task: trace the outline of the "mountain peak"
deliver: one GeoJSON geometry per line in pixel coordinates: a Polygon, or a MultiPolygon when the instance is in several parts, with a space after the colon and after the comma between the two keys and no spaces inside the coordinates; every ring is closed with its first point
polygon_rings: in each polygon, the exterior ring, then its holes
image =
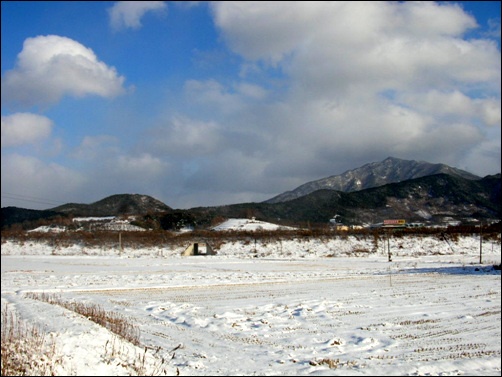
{"type": "Polygon", "coordinates": [[[328,177],[306,183],[291,191],[285,192],[264,202],[267,203],[277,203],[287,201],[301,197],[318,190],[323,189],[333,190],[347,192],[359,191],[364,189],[376,187],[391,183],[395,183],[411,179],[442,173],[474,180],[480,179],[480,177],[465,171],[442,164],[434,164],[423,161],[407,160],[394,157],[388,157],[380,162],[372,162],[355,169],[346,171],[342,174],[328,177]]]}

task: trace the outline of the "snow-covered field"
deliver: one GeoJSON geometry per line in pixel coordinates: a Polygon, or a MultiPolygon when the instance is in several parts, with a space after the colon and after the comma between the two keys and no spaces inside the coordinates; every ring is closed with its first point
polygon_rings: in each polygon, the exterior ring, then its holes
{"type": "Polygon", "coordinates": [[[382,242],[374,253],[374,240],[351,237],[327,240],[296,240],[261,243],[223,243],[215,256],[180,257],[182,250],[125,249],[119,254],[116,249],[85,249],[79,246],[57,249],[37,243],[3,243],[1,260],[2,302],[22,318],[53,334],[59,358],[58,375],[134,375],[131,365],[140,357],[145,356],[146,374],[201,375],[501,375],[501,273],[492,266],[501,262],[500,241],[483,241],[481,265],[479,236],[469,236],[450,243],[431,237],[391,239],[388,244],[382,242]],[[139,327],[141,346],[133,346],[85,317],[58,306],[27,298],[27,292],[55,293],[63,300],[99,305],[107,311],[121,313],[139,327]],[[388,260],[388,245],[392,251],[392,262],[388,260]]]}

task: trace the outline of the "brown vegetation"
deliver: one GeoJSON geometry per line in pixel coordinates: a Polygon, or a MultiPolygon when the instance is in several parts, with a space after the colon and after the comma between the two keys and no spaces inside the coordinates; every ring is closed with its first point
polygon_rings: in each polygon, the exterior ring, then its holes
{"type": "Polygon", "coordinates": [[[126,340],[135,345],[140,345],[140,332],[138,327],[133,324],[125,317],[117,313],[111,312],[107,312],[98,305],[64,301],[56,295],[43,293],[28,293],[26,297],[46,302],[52,305],[58,305],[82,315],[88,319],[106,328],[116,334],[122,337],[126,340]]]}
{"type": "Polygon", "coordinates": [[[9,309],[7,305],[3,305],[1,315],[1,376],[8,376],[50,375],[57,375],[56,371],[61,362],[61,358],[57,355],[56,344],[55,340],[48,335],[41,329],[22,320],[18,317],[9,309]]]}
{"type": "MultiPolygon", "coordinates": [[[[58,351],[57,339],[37,326],[32,325],[16,316],[5,303],[2,308],[1,319],[2,326],[1,337],[1,376],[58,375],[64,370],[63,360],[58,351]]],[[[66,302],[56,295],[43,293],[29,293],[27,297],[43,301],[53,305],[58,305],[82,315],[88,319],[106,328],[121,338],[137,346],[141,346],[139,329],[127,318],[117,313],[105,311],[98,305],[75,302],[66,302]]],[[[146,358],[148,349],[144,346],[144,351],[135,355],[133,359],[128,358],[129,351],[124,348],[115,336],[104,345],[104,358],[110,360],[122,360],[123,365],[132,371],[132,375],[164,375],[168,373],[167,362],[164,358],[158,359],[154,357],[155,361],[153,364],[148,364],[146,358]]]]}
{"type": "MultiPolygon", "coordinates": [[[[255,231],[225,231],[195,230],[190,232],[178,233],[164,230],[134,231],[121,232],[115,231],[66,231],[57,233],[39,232],[28,232],[16,229],[3,230],[1,234],[2,238],[2,243],[8,240],[29,244],[35,242],[43,242],[55,248],[72,246],[76,244],[87,247],[117,248],[120,239],[121,247],[137,248],[158,247],[166,248],[181,247],[195,241],[206,240],[214,246],[220,245],[225,242],[235,242],[240,241],[246,243],[259,242],[264,243],[295,239],[299,240],[320,239],[326,241],[337,238],[346,238],[350,236],[372,239],[375,245],[390,234],[395,238],[407,236],[432,236],[453,241],[458,240],[459,235],[479,235],[480,227],[470,226],[465,226],[442,228],[408,228],[386,229],[381,228],[365,229],[354,229],[346,231],[338,231],[326,226],[300,229],[261,230],[255,231]]],[[[497,240],[500,236],[501,228],[500,223],[482,229],[484,240],[497,240]]]]}

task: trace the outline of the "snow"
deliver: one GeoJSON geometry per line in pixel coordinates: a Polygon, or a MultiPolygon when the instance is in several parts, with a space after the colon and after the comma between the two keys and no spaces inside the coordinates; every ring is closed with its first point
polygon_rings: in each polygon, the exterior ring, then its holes
{"type": "Polygon", "coordinates": [[[117,217],[113,216],[107,216],[103,217],[77,217],[73,218],[73,222],[81,222],[100,221],[110,221],[115,219],[117,217]]]}
{"type": "Polygon", "coordinates": [[[51,233],[59,233],[64,232],[66,231],[66,227],[60,226],[40,226],[36,228],[31,230],[28,230],[28,232],[32,232],[51,233]]]}
{"type": "MultiPolygon", "coordinates": [[[[501,261],[500,240],[483,240],[481,265],[479,235],[470,235],[446,242],[434,236],[391,238],[389,242],[393,260],[389,263],[387,243],[382,241],[376,246],[372,238],[350,236],[337,238],[247,242],[228,241],[219,245],[216,256],[180,257],[185,245],[171,249],[143,248],[87,248],[77,245],[55,249],[47,244],[26,241],[22,244],[10,241],[4,242],[1,249],[2,302],[23,319],[40,326],[55,339],[59,375],[194,375],[214,376],[247,375],[501,375],[501,274],[492,267],[501,261]],[[139,327],[141,345],[135,346],[81,315],[60,306],[28,298],[27,293],[54,293],[63,300],[98,305],[107,311],[124,315],[139,327]],[[143,372],[131,367],[142,359],[143,372]]],[[[219,230],[271,225],[234,219],[220,225],[219,230]]]]}
{"type": "Polygon", "coordinates": [[[229,219],[218,225],[212,228],[213,230],[220,231],[236,230],[241,231],[246,231],[269,230],[288,229],[292,229],[291,227],[283,226],[278,225],[267,222],[256,220],[255,218],[249,219],[243,219],[236,218],[232,219],[229,219]]]}
{"type": "Polygon", "coordinates": [[[122,221],[118,220],[115,220],[104,224],[99,228],[104,230],[121,231],[145,231],[147,230],[143,228],[135,225],[130,224],[127,220],[122,221]]]}

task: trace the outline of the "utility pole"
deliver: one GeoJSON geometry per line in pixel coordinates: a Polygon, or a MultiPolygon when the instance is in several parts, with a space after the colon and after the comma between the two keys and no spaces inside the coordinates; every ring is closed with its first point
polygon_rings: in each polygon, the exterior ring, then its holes
{"type": "Polygon", "coordinates": [[[388,261],[390,262],[392,261],[392,257],[390,247],[390,232],[387,232],[387,239],[388,255],[388,261]]]}
{"type": "Polygon", "coordinates": [[[481,220],[480,225],[480,232],[479,230],[480,236],[480,250],[479,263],[482,264],[482,226],[483,224],[481,220]]]}
{"type": "Polygon", "coordinates": [[[121,232],[119,232],[119,256],[121,256],[122,252],[122,245],[121,236],[121,232]]]}

